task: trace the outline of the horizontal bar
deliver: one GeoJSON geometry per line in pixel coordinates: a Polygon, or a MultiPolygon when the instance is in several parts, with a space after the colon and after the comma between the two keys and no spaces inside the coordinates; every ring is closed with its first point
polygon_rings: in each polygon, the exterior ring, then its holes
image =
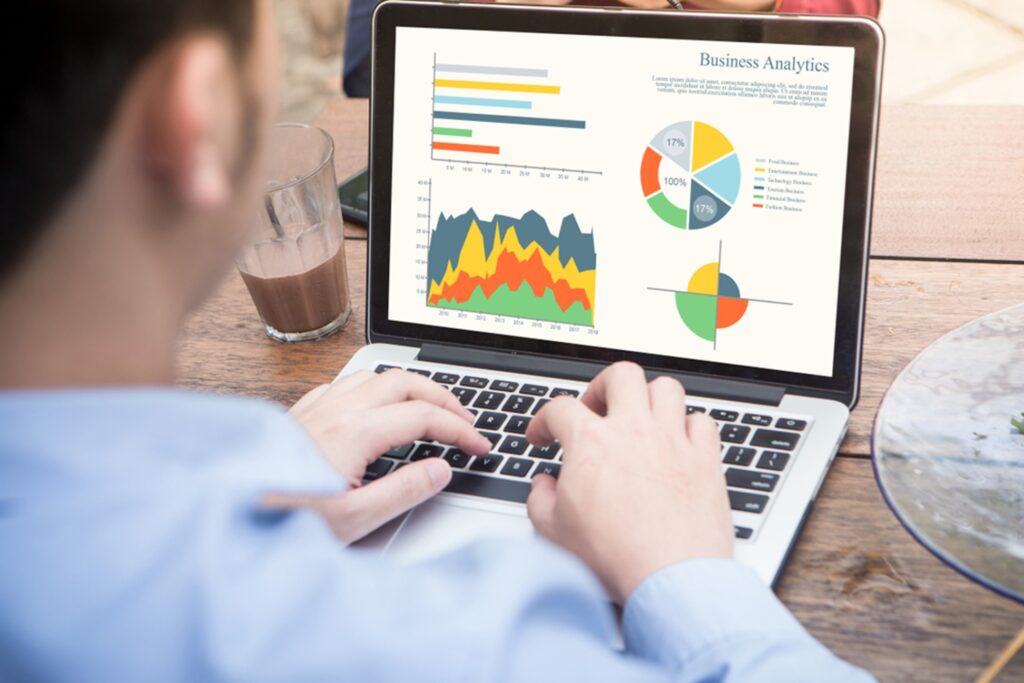
{"type": "Polygon", "coordinates": [[[532,102],[525,100],[516,100],[450,96],[449,96],[439,95],[435,97],[435,102],[441,104],[450,104],[474,106],[495,107],[522,109],[532,109],[532,102]]]}
{"type": "Polygon", "coordinates": [[[436,64],[436,71],[441,72],[485,74],[494,75],[513,76],[536,77],[546,78],[549,74],[547,69],[503,67],[449,64],[436,64]]]}
{"type": "Polygon", "coordinates": [[[437,87],[484,90],[549,94],[560,94],[560,86],[494,82],[440,79],[436,79],[434,83],[437,87]]]}
{"type": "Polygon", "coordinates": [[[433,127],[433,135],[440,135],[456,137],[472,137],[472,130],[459,128],[437,127],[433,127]]]}
{"type": "Polygon", "coordinates": [[[574,120],[498,115],[441,111],[434,111],[434,118],[441,119],[510,124],[582,129],[586,129],[586,122],[581,120],[574,120]]]}
{"type": "Polygon", "coordinates": [[[432,145],[433,149],[438,150],[476,153],[496,155],[500,153],[500,148],[496,146],[473,145],[467,144],[440,142],[435,141],[432,145]]]}

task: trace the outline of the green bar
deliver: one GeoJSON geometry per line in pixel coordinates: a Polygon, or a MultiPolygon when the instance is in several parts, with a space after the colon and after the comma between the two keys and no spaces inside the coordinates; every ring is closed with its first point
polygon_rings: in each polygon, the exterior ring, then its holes
{"type": "Polygon", "coordinates": [[[756,199],[764,199],[764,195],[753,195],[753,198],[756,199]]]}
{"type": "Polygon", "coordinates": [[[448,136],[469,138],[472,137],[472,130],[459,128],[437,127],[433,127],[433,135],[443,135],[448,136]]]}

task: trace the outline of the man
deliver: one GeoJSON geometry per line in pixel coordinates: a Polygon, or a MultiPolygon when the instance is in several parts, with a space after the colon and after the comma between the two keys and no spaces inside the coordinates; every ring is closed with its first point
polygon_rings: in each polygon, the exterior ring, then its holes
{"type": "Polygon", "coordinates": [[[382,558],[343,547],[443,488],[452,473],[440,458],[417,462],[362,488],[356,485],[366,464],[390,446],[426,436],[481,454],[489,447],[456,400],[430,380],[400,372],[356,375],[313,391],[286,413],[264,402],[193,394],[172,389],[175,338],[183,319],[217,284],[242,240],[260,189],[259,154],[272,109],[275,56],[266,0],[96,0],[25,5],[26,20],[6,23],[23,44],[40,46],[26,63],[11,66],[4,112],[0,303],[0,558],[0,681],[567,681],[869,680],[869,676],[837,660],[804,631],[748,569],[731,560],[732,537],[714,424],[701,414],[686,418],[684,389],[668,378],[648,384],[637,366],[616,364],[595,379],[582,401],[556,398],[532,421],[528,438],[536,444],[561,439],[566,451],[561,479],[537,478],[528,511],[544,540],[483,544],[414,568],[397,568],[382,558]],[[608,647],[615,630],[608,597],[623,606],[624,653],[608,647]]]}

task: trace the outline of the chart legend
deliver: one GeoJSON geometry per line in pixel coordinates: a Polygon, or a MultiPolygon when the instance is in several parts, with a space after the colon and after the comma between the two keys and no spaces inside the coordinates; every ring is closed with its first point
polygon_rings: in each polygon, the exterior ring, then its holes
{"type": "Polygon", "coordinates": [[[573,214],[564,217],[557,235],[552,232],[544,218],[535,211],[529,211],[519,218],[497,215],[490,221],[483,220],[472,210],[457,216],[440,215],[429,243],[427,260],[428,278],[427,306],[582,326],[593,326],[596,283],[596,255],[592,233],[584,233],[573,214]]]}
{"type": "Polygon", "coordinates": [[[700,121],[685,121],[668,126],[655,136],[643,154],[640,170],[641,189],[651,210],[665,223],[678,229],[695,230],[710,227],[724,218],[734,205],[739,194],[741,175],[740,162],[731,142],[717,128],[700,121]]]}

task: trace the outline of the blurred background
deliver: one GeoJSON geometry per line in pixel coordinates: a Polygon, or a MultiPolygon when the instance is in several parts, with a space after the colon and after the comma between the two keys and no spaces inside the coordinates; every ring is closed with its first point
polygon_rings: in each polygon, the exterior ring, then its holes
{"type": "MultiPolygon", "coordinates": [[[[1024,0],[883,0],[880,20],[887,35],[883,103],[1004,104],[1024,104],[1024,0]]],[[[286,74],[280,120],[309,122],[329,98],[340,94],[340,71],[348,0],[274,0],[285,48],[286,74]]]]}

